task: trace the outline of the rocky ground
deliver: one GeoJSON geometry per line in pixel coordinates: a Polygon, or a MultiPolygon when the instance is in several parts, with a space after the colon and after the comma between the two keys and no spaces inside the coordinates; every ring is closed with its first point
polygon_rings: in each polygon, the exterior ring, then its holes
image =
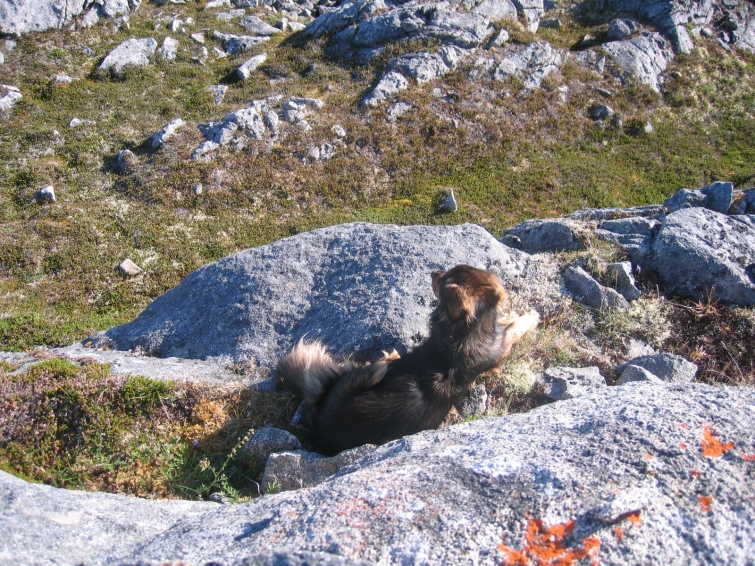
{"type": "Polygon", "coordinates": [[[753,162],[755,13],[748,2],[442,2],[195,2],[67,4],[1,1],[0,151],[7,174],[0,185],[0,467],[24,478],[56,486],[161,498],[211,499],[214,503],[153,502],[55,490],[2,475],[3,530],[13,534],[0,551],[0,562],[131,563],[164,559],[224,563],[534,563],[544,555],[567,562],[746,563],[752,494],[751,386],[755,383],[755,198],[753,162]],[[297,397],[280,388],[270,369],[299,337],[321,338],[335,356],[367,360],[393,348],[405,352],[424,338],[433,301],[429,273],[464,262],[499,273],[517,310],[537,309],[542,326],[515,351],[499,374],[483,378],[438,431],[325,459],[297,439],[297,397]],[[377,516],[387,525],[381,538],[364,532],[377,516]],[[242,506],[217,505],[255,498],[242,506]]]}

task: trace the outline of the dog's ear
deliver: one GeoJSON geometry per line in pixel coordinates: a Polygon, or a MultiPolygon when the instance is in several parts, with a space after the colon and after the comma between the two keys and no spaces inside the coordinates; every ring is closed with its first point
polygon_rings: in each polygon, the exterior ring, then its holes
{"type": "Polygon", "coordinates": [[[475,302],[473,298],[469,297],[463,288],[455,284],[449,284],[444,286],[442,291],[443,295],[442,301],[446,308],[449,319],[453,322],[460,320],[463,318],[467,321],[471,320],[474,315],[475,302]]]}
{"type": "Polygon", "coordinates": [[[432,284],[433,292],[436,298],[440,299],[440,292],[441,280],[443,276],[446,272],[442,270],[434,270],[431,275],[432,279],[432,284]]]}

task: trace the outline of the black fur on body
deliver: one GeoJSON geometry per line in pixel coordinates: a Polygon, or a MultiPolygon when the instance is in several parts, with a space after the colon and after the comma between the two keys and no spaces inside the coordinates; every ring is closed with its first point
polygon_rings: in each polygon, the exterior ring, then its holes
{"type": "Polygon", "coordinates": [[[301,342],[278,363],[277,370],[285,385],[299,392],[305,398],[302,421],[323,453],[332,454],[367,443],[379,444],[440,425],[456,402],[466,395],[475,379],[482,374],[498,368],[512,346],[537,325],[539,316],[533,311],[521,317],[509,311],[507,296],[496,274],[459,264],[447,272],[437,271],[432,273],[433,289],[439,303],[430,316],[430,337],[403,358],[394,353],[372,364],[334,363],[320,342],[301,342]]]}

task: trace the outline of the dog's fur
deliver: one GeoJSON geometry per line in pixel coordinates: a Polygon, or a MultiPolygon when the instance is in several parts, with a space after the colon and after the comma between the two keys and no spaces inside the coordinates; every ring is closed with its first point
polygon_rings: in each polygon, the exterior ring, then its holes
{"type": "Polygon", "coordinates": [[[280,360],[276,368],[285,385],[299,392],[305,398],[301,424],[308,428],[321,451],[330,455],[365,443],[381,444],[403,436],[439,426],[455,403],[467,394],[474,380],[480,375],[497,369],[516,343],[537,326],[539,317],[535,310],[521,316],[509,310],[507,294],[495,274],[460,264],[445,272],[439,270],[432,273],[432,284],[438,303],[430,318],[430,336],[421,344],[403,358],[394,352],[371,364],[335,363],[321,343],[300,341],[287,356],[280,360]]]}

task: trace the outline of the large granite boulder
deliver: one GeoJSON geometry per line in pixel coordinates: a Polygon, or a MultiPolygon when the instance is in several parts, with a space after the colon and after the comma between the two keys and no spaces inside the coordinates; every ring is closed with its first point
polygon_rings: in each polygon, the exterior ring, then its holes
{"type": "Polygon", "coordinates": [[[640,564],[745,565],[751,563],[755,539],[755,482],[751,481],[755,466],[755,390],[748,388],[631,383],[621,387],[592,389],[583,396],[507,417],[486,419],[407,437],[379,448],[315,487],[260,498],[242,505],[150,500],[108,494],[75,492],[30,484],[0,471],[0,562],[24,564],[144,564],[185,560],[198,564],[304,564],[299,553],[310,553],[309,563],[352,564],[356,561],[385,564],[496,564],[520,557],[519,563],[535,563],[533,557],[546,553],[554,558],[611,565],[640,564]]]}
{"type": "Polygon", "coordinates": [[[525,300],[559,296],[557,271],[520,251],[505,247],[478,225],[444,226],[411,226],[407,227],[353,223],[300,234],[259,248],[242,251],[195,271],[176,287],[155,300],[135,321],[97,334],[85,342],[122,350],[139,349],[151,355],[250,362],[268,369],[302,337],[323,340],[336,357],[362,350],[365,357],[396,348],[402,353],[420,342],[427,334],[429,316],[435,299],[431,287],[430,272],[463,263],[499,273],[505,285],[525,300]]]}
{"type": "Polygon", "coordinates": [[[82,14],[91,12],[98,17],[112,17],[123,14],[136,9],[139,5],[141,0],[99,0],[95,2],[88,0],[0,0],[0,35],[19,36],[24,33],[52,29],[60,29],[82,14]]]}
{"type": "Polygon", "coordinates": [[[729,304],[744,306],[755,304],[755,215],[728,216],[705,208],[683,208],[667,216],[654,241],[651,265],[659,274],[669,292],[702,300],[710,299],[729,304]]]}

